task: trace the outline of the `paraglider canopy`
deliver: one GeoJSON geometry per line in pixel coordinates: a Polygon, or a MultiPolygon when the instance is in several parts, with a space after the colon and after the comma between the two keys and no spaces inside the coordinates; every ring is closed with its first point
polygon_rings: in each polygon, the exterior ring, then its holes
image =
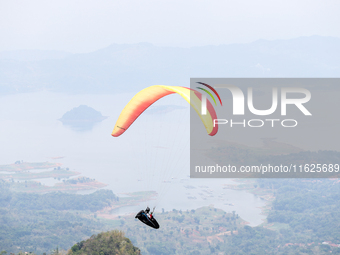
{"type": "Polygon", "coordinates": [[[154,85],[144,89],[135,95],[125,107],[121,113],[116,123],[111,136],[117,137],[124,133],[139,116],[150,106],[158,100],[165,96],[176,93],[183,97],[193,108],[199,116],[207,131],[210,136],[214,136],[218,130],[218,125],[213,123],[213,119],[217,119],[216,113],[211,103],[207,99],[207,113],[203,115],[201,114],[202,96],[200,92],[185,87],[173,86],[158,85],[154,85]]]}
{"type": "MultiPolygon", "coordinates": [[[[112,132],[112,136],[118,137],[124,133],[144,111],[161,98],[173,94],[179,95],[189,103],[192,108],[198,115],[206,129],[208,135],[213,136],[218,132],[218,125],[213,123],[215,119],[217,119],[216,113],[210,101],[208,100],[202,102],[203,97],[201,93],[195,90],[189,88],[176,86],[155,85],[146,88],[137,93],[122,110],[118,119],[112,132]],[[206,110],[204,114],[201,113],[202,105],[206,106],[206,110]]],[[[141,210],[135,217],[145,224],[155,229],[160,227],[158,223],[151,213],[149,207],[145,211],[141,210]]],[[[177,125],[178,129],[176,133],[182,133],[183,126],[177,125]]],[[[153,133],[154,130],[151,130],[145,127],[145,133],[153,133]]],[[[163,171],[166,173],[171,173],[177,168],[174,168],[169,171],[163,171]]],[[[167,188],[166,185],[162,185],[163,190],[167,188]]],[[[149,146],[149,141],[146,147],[145,145],[146,150],[149,146]]],[[[150,122],[152,127],[154,127],[154,123],[150,122]]],[[[166,178],[162,179],[166,181],[166,178]]]]}

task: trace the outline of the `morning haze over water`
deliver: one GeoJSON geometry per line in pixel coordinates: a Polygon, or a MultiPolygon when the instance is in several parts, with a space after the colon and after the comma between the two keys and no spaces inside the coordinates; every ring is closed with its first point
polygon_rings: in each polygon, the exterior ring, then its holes
{"type": "MultiPolygon", "coordinates": [[[[336,60],[340,43],[338,38],[314,37],[304,37],[285,41],[260,41],[243,45],[228,45],[188,48],[184,49],[154,46],[150,44],[116,45],[88,54],[68,54],[53,52],[10,52],[0,54],[0,62],[4,64],[11,60],[12,65],[7,65],[7,72],[3,74],[3,81],[1,101],[1,132],[6,135],[2,136],[2,164],[8,164],[20,160],[31,162],[38,161],[52,161],[51,157],[66,157],[56,160],[65,166],[80,172],[86,176],[107,184],[114,193],[120,193],[154,189],[159,189],[161,185],[168,185],[162,181],[171,181],[172,188],[166,189],[167,204],[159,204],[158,209],[164,208],[169,211],[174,208],[189,209],[211,204],[227,211],[237,211],[241,217],[255,225],[260,224],[263,217],[259,208],[265,204],[261,200],[246,192],[223,189],[223,184],[233,183],[229,180],[192,180],[188,178],[189,172],[185,170],[188,165],[187,150],[183,152],[172,152],[174,157],[181,157],[182,165],[176,165],[176,176],[166,176],[160,172],[166,153],[158,148],[155,140],[153,149],[131,157],[131,147],[135,151],[144,151],[145,141],[155,139],[141,131],[152,117],[144,115],[126,135],[115,139],[110,136],[114,123],[123,107],[138,90],[144,87],[160,83],[169,85],[188,86],[190,76],[247,76],[251,77],[304,76],[337,76],[336,60]],[[95,125],[90,131],[78,132],[62,125],[58,119],[66,112],[80,105],[88,105],[109,118],[95,125]],[[158,184],[144,182],[143,175],[149,167],[158,168],[151,173],[158,184]],[[213,196],[204,201],[198,194],[203,189],[212,189],[213,196]],[[18,65],[23,76],[14,82],[10,77],[11,72],[16,72],[18,65]],[[152,157],[152,163],[140,163],[146,160],[142,155],[151,155],[157,151],[160,159],[152,157]],[[168,70],[159,69],[158,64],[162,60],[170,66],[168,70]],[[313,46],[324,45],[312,51],[303,47],[306,42],[313,46]],[[332,53],[320,55],[326,47],[333,49],[332,53]],[[220,201],[219,197],[223,193],[227,201],[220,201]],[[184,188],[193,185],[195,189],[184,188]],[[129,55],[132,51],[140,54],[129,55]],[[296,57],[297,49],[301,54],[296,57]],[[39,71],[38,76],[33,73],[39,71]],[[205,61],[200,61],[204,57],[205,61]]],[[[183,99],[164,98],[158,105],[182,106],[173,109],[162,117],[171,121],[180,113],[189,112],[183,99]]],[[[161,135],[167,137],[166,132],[171,132],[172,125],[163,125],[161,135]]],[[[136,208],[120,209],[121,212],[134,212],[136,208]]]]}

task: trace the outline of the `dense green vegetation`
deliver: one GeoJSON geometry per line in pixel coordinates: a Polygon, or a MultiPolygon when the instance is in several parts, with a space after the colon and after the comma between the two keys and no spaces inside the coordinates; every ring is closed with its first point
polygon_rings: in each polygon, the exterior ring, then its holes
{"type": "MultiPolygon", "coordinates": [[[[139,249],[133,245],[129,239],[124,236],[124,233],[117,230],[107,232],[103,232],[96,235],[92,235],[89,239],[79,242],[75,244],[67,251],[63,250],[58,247],[54,249],[49,253],[44,252],[43,255],[48,255],[46,254],[55,255],[137,255],[141,254],[139,249]]],[[[36,252],[23,252],[21,251],[16,254],[19,255],[23,255],[27,254],[36,255],[36,252]]],[[[0,255],[4,255],[9,254],[5,251],[0,251],[0,255]]],[[[15,255],[14,253],[10,253],[11,255],[15,255]]]]}
{"type": "Polygon", "coordinates": [[[219,251],[223,251],[221,244],[230,236],[237,235],[239,229],[243,228],[244,221],[235,213],[227,213],[219,209],[212,207],[203,207],[196,210],[186,211],[174,210],[170,212],[165,212],[154,215],[160,224],[160,229],[156,230],[142,224],[138,220],[131,217],[125,217],[120,219],[120,225],[116,227],[123,230],[133,243],[140,248],[143,254],[208,254],[214,254],[213,250],[219,251]]]}
{"type": "Polygon", "coordinates": [[[254,182],[254,192],[258,191],[264,193],[270,194],[276,196],[271,205],[267,220],[262,226],[251,228],[246,226],[238,231],[238,235],[234,235],[223,244],[223,249],[228,254],[336,254],[340,254],[340,183],[338,179],[259,179],[254,182]]]}
{"type": "Polygon", "coordinates": [[[96,211],[108,206],[112,205],[118,198],[114,195],[112,191],[108,190],[99,190],[91,194],[87,195],[82,195],[70,194],[59,192],[53,192],[44,194],[40,194],[17,192],[13,192],[9,190],[9,184],[3,183],[0,187],[1,191],[0,196],[0,207],[5,207],[13,209],[30,210],[83,210],[96,211]]]}
{"type": "Polygon", "coordinates": [[[246,226],[244,221],[238,217],[237,212],[227,213],[213,207],[205,207],[189,211],[175,211],[158,213],[154,215],[162,227],[157,231],[146,226],[130,215],[111,219],[100,218],[102,214],[97,211],[118,202],[114,194],[110,191],[101,190],[89,195],[76,195],[60,193],[49,193],[40,195],[14,192],[8,189],[10,183],[2,182],[0,188],[0,250],[15,252],[20,250],[31,251],[41,255],[44,251],[48,254],[58,246],[63,250],[71,249],[68,254],[105,254],[116,247],[124,248],[126,253],[121,254],[137,254],[138,250],[134,246],[138,247],[144,255],[153,254],[295,254],[340,254],[340,187],[340,182],[336,179],[258,179],[251,182],[252,189],[247,189],[273,198],[267,220],[262,226],[254,227],[246,226]],[[93,235],[107,229],[117,229],[123,231],[133,244],[126,240],[122,233],[118,231],[93,235]],[[83,242],[88,236],[93,236],[88,240],[83,242]]]}
{"type": "Polygon", "coordinates": [[[257,191],[274,198],[269,212],[268,219],[262,226],[254,227],[244,226],[241,219],[237,219],[237,214],[232,215],[211,207],[207,207],[185,212],[176,211],[160,213],[155,215],[161,226],[160,230],[154,230],[141,225],[138,221],[134,222],[128,218],[121,218],[118,228],[122,229],[135,245],[139,247],[143,254],[278,254],[331,254],[340,254],[340,202],[340,182],[336,179],[259,179],[253,181],[253,191],[257,191]]]}
{"type": "Polygon", "coordinates": [[[259,181],[261,187],[275,190],[276,199],[273,203],[273,207],[268,216],[268,223],[280,223],[286,225],[286,229],[279,230],[287,242],[320,242],[329,241],[336,244],[340,244],[340,184],[338,180],[333,179],[281,179],[267,180],[263,179],[259,181]]]}
{"type": "Polygon", "coordinates": [[[92,217],[89,217],[91,211],[97,211],[115,202],[116,198],[112,191],[104,190],[100,190],[88,195],[83,195],[67,194],[58,192],[43,194],[35,194],[14,192],[9,190],[9,184],[0,180],[0,249],[15,252],[22,250],[35,252],[39,254],[43,252],[48,252],[59,245],[62,249],[67,249],[77,242],[105,229],[104,224],[92,217]]]}
{"type": "Polygon", "coordinates": [[[128,255],[135,255],[140,254],[140,250],[132,244],[130,240],[124,236],[122,232],[115,230],[110,232],[100,233],[98,235],[94,235],[89,239],[78,243],[73,246],[68,253],[68,255],[128,255]]]}

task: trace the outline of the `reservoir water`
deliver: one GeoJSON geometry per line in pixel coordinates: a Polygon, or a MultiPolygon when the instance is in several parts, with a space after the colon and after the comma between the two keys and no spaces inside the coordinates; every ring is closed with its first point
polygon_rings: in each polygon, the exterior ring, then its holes
{"type": "MultiPolygon", "coordinates": [[[[45,161],[62,163],[64,167],[80,172],[84,176],[95,179],[101,182],[108,184],[107,188],[119,195],[146,190],[154,190],[160,195],[151,201],[146,201],[138,205],[119,208],[114,212],[120,214],[135,213],[147,205],[151,207],[157,205],[156,211],[165,210],[189,210],[211,205],[229,212],[234,211],[253,226],[260,225],[265,218],[261,213],[260,207],[265,205],[263,200],[245,191],[225,189],[224,184],[234,184],[231,179],[189,179],[189,132],[188,107],[183,99],[174,97],[164,98],[151,110],[147,112],[121,137],[114,138],[110,135],[120,112],[133,95],[129,93],[112,95],[69,95],[47,92],[39,92],[4,96],[0,96],[0,151],[1,155],[0,164],[11,164],[18,160],[29,162],[38,162],[45,161]],[[58,120],[66,112],[80,105],[87,105],[99,111],[108,118],[90,128],[80,131],[64,125],[58,120]]],[[[53,180],[47,184],[51,185],[57,181],[53,180]]]]}

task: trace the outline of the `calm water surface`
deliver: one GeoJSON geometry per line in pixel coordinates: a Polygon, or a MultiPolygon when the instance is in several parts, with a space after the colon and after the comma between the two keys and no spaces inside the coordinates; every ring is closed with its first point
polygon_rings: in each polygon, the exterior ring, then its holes
{"type": "MultiPolygon", "coordinates": [[[[136,212],[147,205],[152,206],[157,205],[156,211],[177,209],[186,210],[211,205],[229,212],[234,211],[253,226],[261,224],[265,216],[261,214],[260,207],[265,205],[261,199],[247,192],[224,189],[224,184],[233,184],[230,179],[189,179],[189,145],[188,108],[185,102],[174,97],[166,98],[157,104],[164,107],[158,112],[156,107],[137,121],[124,135],[118,138],[114,138],[110,135],[121,110],[134,94],[104,95],[68,95],[46,92],[40,92],[5,96],[0,96],[0,151],[1,155],[0,164],[11,164],[18,160],[23,160],[27,162],[39,162],[43,161],[60,162],[63,166],[79,172],[83,175],[107,184],[107,188],[122,196],[126,193],[148,190],[156,190],[159,196],[153,200],[134,206],[120,208],[116,210],[116,214],[124,214],[136,212]],[[90,130],[78,131],[64,125],[58,120],[66,112],[80,105],[87,105],[101,112],[107,119],[95,125],[90,130]],[[52,157],[64,157],[57,159],[52,157]],[[177,107],[166,107],[168,105],[177,107]]],[[[41,180],[42,184],[53,185],[57,180],[41,180]]]]}

